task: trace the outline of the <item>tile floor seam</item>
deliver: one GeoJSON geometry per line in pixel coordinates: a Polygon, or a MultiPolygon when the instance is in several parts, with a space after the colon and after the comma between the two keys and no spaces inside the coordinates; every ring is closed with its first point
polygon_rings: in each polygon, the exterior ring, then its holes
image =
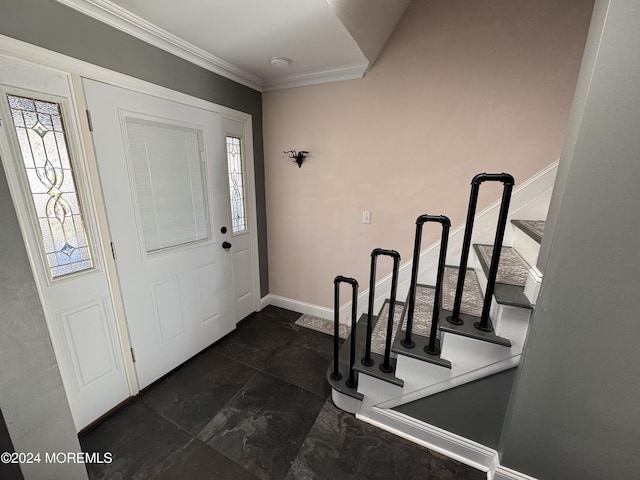
{"type": "Polygon", "coordinates": [[[311,394],[312,394],[322,400],[326,400],[328,398],[329,394],[326,396],[319,395],[319,394],[308,389],[300,386],[292,382],[273,373],[266,371],[261,371],[261,373],[263,373],[277,379],[311,394]]]}
{"type": "MultiPolygon", "coordinates": [[[[261,371],[257,370],[236,392],[218,411],[207,423],[194,437],[204,443],[208,446],[208,444],[206,441],[202,440],[198,437],[203,430],[205,429],[210,422],[212,420],[232,402],[246,387],[261,371]]],[[[209,447],[212,448],[214,447],[209,447]]],[[[217,452],[220,453],[222,452],[217,452]]]]}

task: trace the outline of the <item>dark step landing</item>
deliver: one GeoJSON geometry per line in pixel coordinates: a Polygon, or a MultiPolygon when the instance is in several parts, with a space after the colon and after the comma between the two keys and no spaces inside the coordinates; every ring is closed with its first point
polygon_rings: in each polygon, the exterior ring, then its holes
{"type": "Polygon", "coordinates": [[[545,224],[545,220],[511,220],[511,223],[529,236],[539,244],[541,243],[542,237],[544,232],[545,224]]]}
{"type": "MultiPolygon", "coordinates": [[[[524,288],[530,266],[512,247],[502,247],[494,291],[494,296],[499,304],[531,309],[532,307],[528,299],[524,294],[524,288]]],[[[493,252],[493,246],[474,244],[474,248],[486,278],[488,274],[493,252]]]]}
{"type": "MultiPolygon", "coordinates": [[[[416,290],[416,300],[414,310],[414,318],[412,332],[412,340],[416,345],[412,348],[408,348],[402,345],[401,341],[405,338],[406,332],[406,320],[408,309],[404,309],[400,325],[402,327],[398,330],[393,343],[392,351],[414,358],[439,365],[447,368],[451,368],[451,362],[442,358],[438,355],[432,355],[427,353],[425,349],[428,346],[432,321],[433,306],[435,297],[435,287],[426,285],[418,284],[416,290]]],[[[436,339],[436,346],[440,351],[440,332],[438,329],[436,339]]]]}

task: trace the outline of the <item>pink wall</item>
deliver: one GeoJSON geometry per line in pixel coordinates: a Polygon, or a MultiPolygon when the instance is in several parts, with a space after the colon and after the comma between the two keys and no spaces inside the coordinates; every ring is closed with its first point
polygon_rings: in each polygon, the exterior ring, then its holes
{"type": "MultiPolygon", "coordinates": [[[[510,172],[520,184],[559,157],[594,1],[590,0],[413,0],[371,71],[362,79],[272,92],[263,94],[265,173],[271,294],[325,307],[332,307],[333,279],[338,274],[356,277],[363,291],[368,285],[370,251],[377,247],[399,250],[403,263],[411,259],[415,218],[422,213],[449,215],[454,227],[464,223],[471,179],[478,172],[510,172]],[[311,154],[300,169],[281,152],[292,149],[310,150],[311,154]],[[371,225],[361,223],[363,209],[373,212],[371,225]]],[[[479,210],[500,197],[499,189],[488,188],[480,194],[479,210]]],[[[437,240],[440,232],[433,225],[425,230],[423,248],[437,240]]],[[[383,260],[378,270],[378,279],[391,270],[383,260]]]]}

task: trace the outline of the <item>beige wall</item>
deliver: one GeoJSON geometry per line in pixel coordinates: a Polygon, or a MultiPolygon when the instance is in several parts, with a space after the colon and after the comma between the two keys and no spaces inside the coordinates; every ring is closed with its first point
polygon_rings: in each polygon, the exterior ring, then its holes
{"type": "MultiPolygon", "coordinates": [[[[375,246],[399,250],[405,263],[411,257],[416,216],[424,213],[448,215],[454,226],[464,223],[471,179],[478,172],[510,172],[519,184],[559,158],[593,4],[593,0],[413,0],[374,66],[364,79],[267,93],[263,95],[265,172],[271,294],[325,307],[332,307],[332,279],[339,274],[356,277],[362,290],[368,287],[369,253],[375,246]],[[292,149],[310,150],[310,156],[300,169],[281,152],[292,149]],[[361,223],[363,209],[373,212],[371,225],[361,223]]],[[[481,193],[479,209],[499,198],[499,190],[490,186],[481,193]]],[[[439,233],[432,225],[425,230],[424,247],[437,240],[439,233]]],[[[378,270],[378,279],[391,270],[384,261],[378,270]]]]}

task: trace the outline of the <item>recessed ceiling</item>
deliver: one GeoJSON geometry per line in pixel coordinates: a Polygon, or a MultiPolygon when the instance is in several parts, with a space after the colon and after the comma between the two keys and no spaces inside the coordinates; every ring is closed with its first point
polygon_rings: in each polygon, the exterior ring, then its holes
{"type": "MultiPolygon", "coordinates": [[[[362,78],[373,60],[367,57],[339,16],[343,12],[353,20],[354,11],[341,12],[340,1],[333,0],[63,0],[57,0],[80,11],[211,70],[258,90],[264,91],[352,78],[362,78]],[[269,62],[274,57],[286,57],[292,61],[288,65],[269,62]]],[[[393,4],[393,25],[385,31],[365,16],[369,25],[369,35],[384,36],[383,45],[409,0],[367,0],[373,9],[382,1],[393,4]]],[[[366,2],[350,0],[349,9],[359,3],[365,6],[366,2]]],[[[375,15],[389,17],[388,7],[375,15]]],[[[358,31],[358,38],[362,43],[362,34],[358,31]]]]}

